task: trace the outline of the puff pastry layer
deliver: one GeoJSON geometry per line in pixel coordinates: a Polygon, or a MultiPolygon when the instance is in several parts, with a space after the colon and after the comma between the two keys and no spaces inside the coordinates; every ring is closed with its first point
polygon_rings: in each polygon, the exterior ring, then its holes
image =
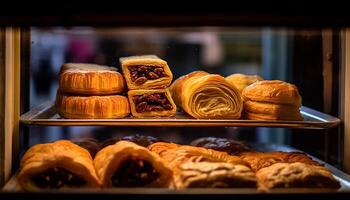
{"type": "Polygon", "coordinates": [[[277,163],[265,168],[259,170],[256,174],[259,189],[263,190],[267,190],[275,188],[331,188],[336,189],[341,187],[338,181],[337,181],[329,170],[322,166],[311,165],[299,162],[294,163],[277,163]]]}
{"type": "Polygon", "coordinates": [[[60,140],[52,143],[38,144],[33,146],[26,152],[21,161],[20,166],[20,171],[18,177],[19,183],[24,190],[34,190],[48,188],[87,187],[98,187],[100,184],[95,171],[92,159],[88,151],[69,141],[65,140],[60,140]]]}
{"type": "Polygon", "coordinates": [[[244,88],[245,88],[253,83],[257,82],[258,81],[262,81],[263,79],[263,78],[257,75],[248,75],[237,73],[238,74],[233,74],[225,78],[228,82],[235,86],[240,92],[242,92],[244,88]]]}
{"type": "Polygon", "coordinates": [[[255,174],[249,167],[242,165],[237,165],[228,163],[216,162],[217,163],[209,162],[185,162],[179,166],[179,170],[175,177],[175,184],[177,189],[194,188],[237,188],[256,187],[256,179],[255,174]]]}
{"type": "Polygon", "coordinates": [[[128,100],[126,97],[118,95],[96,96],[76,96],[66,95],[58,92],[56,96],[56,110],[62,117],[67,118],[87,119],[108,118],[122,118],[128,116],[130,112],[130,108],[128,100]]]}
{"type": "Polygon", "coordinates": [[[262,102],[278,104],[283,104],[292,105],[297,107],[301,107],[301,102],[302,100],[297,88],[295,85],[278,80],[265,80],[263,81],[259,81],[252,84],[245,88],[242,93],[244,99],[253,101],[258,102],[262,102]]]}
{"type": "Polygon", "coordinates": [[[171,83],[173,76],[171,71],[166,61],[165,61],[154,55],[144,55],[142,56],[133,56],[120,58],[120,61],[126,82],[129,90],[140,89],[149,89],[166,88],[171,83]]]}
{"type": "Polygon", "coordinates": [[[151,90],[130,90],[128,93],[129,103],[130,101],[131,112],[134,117],[141,118],[164,117],[168,117],[172,116],[176,114],[176,106],[168,90],[166,89],[153,89],[151,90]]]}
{"type": "Polygon", "coordinates": [[[116,94],[123,92],[125,88],[125,82],[123,76],[118,72],[116,68],[105,66],[98,65],[94,64],[76,63],[65,63],[61,68],[59,79],[59,83],[60,91],[64,93],[97,95],[116,94]]]}
{"type": "Polygon", "coordinates": [[[183,109],[187,113],[195,118],[204,119],[236,119],[240,118],[243,107],[243,105],[240,92],[220,75],[213,74],[209,74],[203,71],[196,71],[179,78],[171,85],[170,90],[175,103],[183,109]]]}
{"type": "Polygon", "coordinates": [[[148,187],[168,187],[172,182],[172,170],[164,160],[159,157],[159,155],[150,151],[146,148],[127,141],[121,141],[106,147],[99,151],[94,160],[95,169],[101,181],[103,187],[139,187],[143,186],[148,187]]]}

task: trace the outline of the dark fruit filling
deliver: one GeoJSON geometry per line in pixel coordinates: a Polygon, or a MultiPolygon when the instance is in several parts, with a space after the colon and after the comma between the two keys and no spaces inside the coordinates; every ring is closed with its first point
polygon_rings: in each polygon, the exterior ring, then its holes
{"type": "Polygon", "coordinates": [[[137,95],[133,96],[133,100],[136,107],[136,112],[140,113],[145,112],[153,111],[157,111],[172,110],[173,108],[168,99],[164,93],[155,93],[153,94],[149,94],[137,95]]]}
{"type": "Polygon", "coordinates": [[[137,84],[140,85],[144,83],[148,80],[153,80],[161,78],[167,76],[162,67],[152,66],[131,66],[133,67],[129,67],[129,69],[131,76],[131,80],[137,84]]]}
{"type": "Polygon", "coordinates": [[[136,159],[131,157],[121,162],[120,166],[111,178],[113,187],[139,187],[146,186],[159,178],[159,173],[155,170],[150,162],[144,160],[136,159]]]}
{"type": "Polygon", "coordinates": [[[54,188],[56,189],[64,187],[80,187],[85,185],[86,181],[82,178],[75,174],[63,168],[58,167],[54,167],[36,175],[36,176],[32,177],[32,180],[37,187],[42,188],[54,188]]]}

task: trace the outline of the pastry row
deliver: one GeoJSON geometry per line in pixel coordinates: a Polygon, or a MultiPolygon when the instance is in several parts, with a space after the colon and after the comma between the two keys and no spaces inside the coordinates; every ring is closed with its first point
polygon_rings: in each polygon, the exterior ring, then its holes
{"type": "Polygon", "coordinates": [[[195,142],[197,146],[183,145],[166,142],[160,142],[146,137],[142,138],[129,138],[129,142],[125,140],[115,142],[105,143],[102,149],[98,151],[94,159],[85,148],[67,140],[60,140],[55,142],[35,145],[26,152],[21,161],[18,180],[22,188],[27,190],[71,188],[89,187],[93,188],[148,187],[157,187],[177,189],[194,188],[257,188],[261,190],[267,190],[275,188],[331,188],[336,189],[341,186],[329,170],[303,153],[293,152],[257,152],[253,151],[237,152],[233,155],[226,152],[198,146],[214,142],[215,138],[199,140],[195,142]],[[146,147],[136,144],[131,140],[142,141],[146,147]]]}
{"type": "Polygon", "coordinates": [[[298,90],[294,85],[279,80],[264,80],[260,77],[240,74],[236,74],[226,77],[216,74],[212,74],[202,71],[195,71],[179,78],[172,83],[173,76],[167,62],[155,56],[133,56],[120,59],[123,76],[116,69],[98,65],[69,63],[62,66],[60,76],[59,89],[56,100],[56,107],[59,114],[66,118],[122,118],[128,116],[131,111],[132,116],[140,118],[165,117],[175,116],[177,106],[185,112],[195,118],[202,119],[237,119],[241,118],[257,120],[302,120],[300,113],[301,99],[298,90]],[[122,95],[128,88],[127,97],[122,95]]]}

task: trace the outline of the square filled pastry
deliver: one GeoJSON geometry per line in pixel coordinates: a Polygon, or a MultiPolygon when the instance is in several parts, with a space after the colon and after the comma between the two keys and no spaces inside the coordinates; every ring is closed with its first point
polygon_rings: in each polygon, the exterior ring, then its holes
{"type": "Polygon", "coordinates": [[[133,56],[120,58],[120,61],[126,82],[129,90],[138,89],[148,89],[165,88],[170,85],[173,77],[172,73],[166,61],[163,60],[156,56],[152,55],[145,55],[141,56],[133,56]]]}
{"type": "Polygon", "coordinates": [[[156,89],[152,90],[129,90],[128,95],[132,116],[139,118],[165,117],[169,117],[175,115],[176,111],[176,106],[172,99],[170,94],[167,89],[156,89]]]}

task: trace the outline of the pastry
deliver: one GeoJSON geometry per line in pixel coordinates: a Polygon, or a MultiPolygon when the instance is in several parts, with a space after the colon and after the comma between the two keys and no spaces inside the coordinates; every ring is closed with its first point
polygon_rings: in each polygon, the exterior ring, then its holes
{"type": "Polygon", "coordinates": [[[94,64],[76,63],[65,63],[61,68],[59,79],[59,88],[61,92],[66,93],[78,94],[87,95],[98,95],[117,94],[123,92],[125,88],[124,77],[118,72],[116,68],[105,66],[98,65],[94,64]]]}
{"type": "Polygon", "coordinates": [[[173,76],[167,63],[167,62],[153,55],[145,55],[141,56],[133,56],[120,58],[120,61],[126,82],[129,90],[140,89],[153,89],[166,88],[171,83],[173,76]]]}
{"type": "Polygon", "coordinates": [[[247,188],[256,187],[256,180],[255,173],[248,167],[244,165],[235,164],[219,162],[185,162],[179,166],[179,170],[174,177],[175,181],[174,181],[177,189],[194,188],[247,188]]]}
{"type": "Polygon", "coordinates": [[[103,187],[168,187],[172,181],[172,172],[167,163],[156,154],[143,147],[131,142],[125,141],[121,141],[106,147],[99,151],[94,160],[95,169],[103,187]]]}
{"type": "Polygon", "coordinates": [[[56,96],[56,109],[60,116],[65,118],[82,119],[115,118],[122,118],[128,116],[130,112],[129,103],[127,98],[123,96],[118,95],[96,96],[73,96],[65,94],[58,92],[56,96]]]}
{"type": "Polygon", "coordinates": [[[322,166],[311,165],[299,162],[293,163],[277,163],[265,168],[260,169],[256,174],[256,177],[258,182],[258,186],[260,190],[267,190],[275,188],[331,188],[336,189],[341,187],[339,183],[328,169],[322,166]]]}
{"type": "Polygon", "coordinates": [[[242,152],[248,151],[252,150],[245,144],[237,141],[224,138],[208,137],[203,137],[205,138],[200,138],[193,141],[189,144],[192,146],[202,147],[216,150],[226,152],[231,155],[236,155],[242,152]]]}
{"type": "Polygon", "coordinates": [[[300,113],[301,101],[301,97],[296,86],[292,84],[277,80],[273,80],[271,81],[259,81],[254,83],[247,87],[243,90],[242,94],[244,101],[244,118],[252,120],[282,120],[299,121],[304,120],[300,113]]]}
{"type": "Polygon", "coordinates": [[[161,140],[155,137],[150,136],[146,136],[135,134],[137,135],[129,136],[125,136],[121,138],[111,138],[104,141],[100,144],[100,147],[101,149],[107,146],[112,145],[119,141],[129,141],[137,144],[138,145],[145,147],[147,147],[152,144],[158,142],[162,141],[161,140]]]}
{"type": "Polygon", "coordinates": [[[88,151],[69,141],[65,140],[60,140],[52,143],[40,144],[35,145],[28,150],[23,157],[20,164],[20,171],[18,177],[18,182],[24,190],[51,189],[68,188],[97,187],[100,185],[94,168],[93,161],[88,151]]]}
{"type": "Polygon", "coordinates": [[[100,149],[99,143],[98,140],[97,140],[93,138],[81,138],[83,139],[78,139],[73,141],[74,143],[87,150],[88,150],[92,158],[94,158],[97,153],[100,149]]]}
{"type": "Polygon", "coordinates": [[[228,82],[235,86],[240,92],[242,92],[244,88],[245,88],[253,83],[257,82],[258,81],[262,81],[263,79],[263,78],[257,75],[248,75],[237,73],[238,74],[233,74],[225,78],[228,82]]]}
{"type": "Polygon", "coordinates": [[[158,153],[163,159],[169,162],[172,168],[178,168],[180,164],[188,161],[195,162],[205,162],[203,161],[212,162],[224,162],[233,164],[237,164],[249,166],[249,164],[239,158],[240,157],[230,155],[225,152],[215,151],[215,150],[198,147],[189,146],[185,145],[179,145],[172,143],[157,142],[151,145],[148,148],[150,151],[158,153]]]}
{"type": "Polygon", "coordinates": [[[236,119],[240,118],[243,107],[243,105],[240,92],[220,75],[211,74],[201,71],[196,71],[179,78],[171,85],[170,90],[175,103],[191,116],[200,119],[236,119]]]}
{"type": "Polygon", "coordinates": [[[272,103],[276,104],[280,104],[291,105],[296,107],[300,107],[302,100],[297,88],[295,85],[278,80],[265,80],[263,81],[259,81],[252,84],[245,88],[242,93],[244,99],[256,102],[272,103]]]}
{"type": "Polygon", "coordinates": [[[176,114],[176,106],[172,99],[170,94],[167,89],[155,89],[151,90],[131,90],[128,92],[128,96],[130,104],[131,112],[133,116],[138,118],[157,117],[168,117],[172,116],[176,114]]]}
{"type": "Polygon", "coordinates": [[[290,163],[301,162],[309,165],[320,166],[321,166],[321,164],[315,161],[304,153],[300,152],[286,152],[276,151],[274,152],[244,152],[240,154],[240,158],[248,163],[252,169],[252,170],[257,171],[263,168],[268,167],[276,163],[290,163]]]}

